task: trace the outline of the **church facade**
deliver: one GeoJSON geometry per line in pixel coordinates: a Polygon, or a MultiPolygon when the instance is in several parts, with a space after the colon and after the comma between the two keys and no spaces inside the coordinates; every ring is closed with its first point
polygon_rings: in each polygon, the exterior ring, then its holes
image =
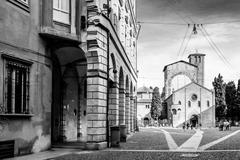
{"type": "Polygon", "coordinates": [[[164,103],[165,101],[165,106],[167,110],[167,115],[168,123],[175,127],[180,127],[184,124],[189,123],[195,127],[199,126],[206,127],[215,127],[215,98],[214,91],[204,87],[204,62],[205,54],[196,53],[189,55],[189,62],[183,61],[179,61],[168,65],[164,67],[165,83],[164,90],[165,94],[164,103]],[[188,77],[192,82],[176,90],[171,89],[172,81],[174,77],[179,75],[184,75],[188,77]]]}

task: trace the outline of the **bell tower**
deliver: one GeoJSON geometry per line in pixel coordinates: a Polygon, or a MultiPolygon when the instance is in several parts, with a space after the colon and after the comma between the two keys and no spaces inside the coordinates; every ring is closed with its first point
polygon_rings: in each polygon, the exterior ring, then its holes
{"type": "Polygon", "coordinates": [[[190,63],[197,66],[198,67],[197,78],[197,83],[203,86],[204,86],[204,78],[205,80],[204,76],[205,60],[205,54],[197,53],[193,53],[195,54],[191,54],[187,57],[189,58],[189,63],[190,63]]]}

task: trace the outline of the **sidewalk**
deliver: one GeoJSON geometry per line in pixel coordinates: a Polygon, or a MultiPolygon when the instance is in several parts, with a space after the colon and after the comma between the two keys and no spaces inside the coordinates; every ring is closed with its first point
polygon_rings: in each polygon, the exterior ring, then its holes
{"type": "Polygon", "coordinates": [[[85,151],[77,149],[53,149],[51,150],[50,150],[42,152],[31,154],[23,156],[21,156],[10,158],[4,159],[7,160],[44,160],[53,158],[69,154],[81,154],[95,152],[93,151],[85,151]]]}

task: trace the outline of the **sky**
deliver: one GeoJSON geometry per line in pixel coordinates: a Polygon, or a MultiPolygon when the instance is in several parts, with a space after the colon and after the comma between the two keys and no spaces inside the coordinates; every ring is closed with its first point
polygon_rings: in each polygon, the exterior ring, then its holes
{"type": "MultiPolygon", "coordinates": [[[[189,54],[197,52],[206,54],[205,59],[205,86],[210,89],[213,88],[212,83],[213,79],[220,73],[222,75],[225,82],[234,81],[237,86],[237,80],[240,79],[240,25],[240,0],[137,0],[137,21],[142,22],[152,22],[150,23],[141,23],[141,28],[138,41],[138,68],[139,72],[138,87],[145,86],[149,87],[149,86],[162,88],[164,85],[164,79],[163,70],[164,66],[179,60],[189,61],[187,58],[189,54]],[[188,28],[188,24],[202,24],[211,39],[220,51],[214,51],[208,41],[199,28],[197,28],[197,34],[190,37],[193,27],[192,25],[188,28]],[[181,49],[180,47],[184,39],[185,34],[187,35],[181,49]],[[224,58],[218,56],[222,54],[224,58]],[[168,23],[166,24],[159,24],[157,23],[168,23]],[[186,46],[188,40],[190,41],[186,46]]],[[[181,78],[176,81],[184,81],[181,78]]]]}

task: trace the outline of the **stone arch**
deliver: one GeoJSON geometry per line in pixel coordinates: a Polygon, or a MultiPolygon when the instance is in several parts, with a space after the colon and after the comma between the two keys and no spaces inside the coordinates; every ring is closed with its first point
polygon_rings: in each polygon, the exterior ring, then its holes
{"type": "Polygon", "coordinates": [[[125,86],[124,75],[122,67],[120,67],[119,72],[119,78],[118,76],[119,82],[119,99],[118,97],[119,101],[119,124],[125,124],[125,86]]]}
{"type": "Polygon", "coordinates": [[[82,88],[82,81],[86,80],[87,66],[87,59],[83,50],[77,46],[59,43],[51,49],[51,57],[53,61],[53,70],[52,99],[53,99],[52,106],[52,139],[52,143],[58,142],[69,141],[87,141],[87,126],[86,128],[87,121],[84,117],[82,113],[86,110],[86,99],[83,98],[87,91],[82,88]]]}
{"type": "Polygon", "coordinates": [[[164,67],[164,79],[165,99],[169,96],[171,95],[171,87],[173,78],[179,75],[184,75],[189,78],[192,82],[197,82],[198,76],[198,68],[197,66],[187,62],[183,61],[179,61],[168,65],[164,67]]]}

